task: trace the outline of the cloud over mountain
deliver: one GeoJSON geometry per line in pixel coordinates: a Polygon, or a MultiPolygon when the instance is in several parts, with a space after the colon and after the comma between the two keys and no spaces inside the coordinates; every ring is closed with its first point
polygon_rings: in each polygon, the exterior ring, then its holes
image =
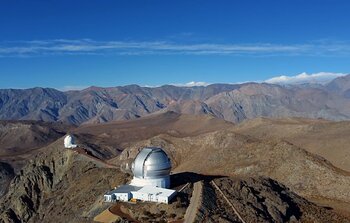
{"type": "Polygon", "coordinates": [[[271,78],[265,81],[266,83],[277,84],[295,84],[314,83],[325,83],[332,80],[332,79],[347,75],[344,73],[340,73],[322,72],[309,74],[305,72],[302,73],[294,76],[287,76],[283,75],[271,78]]]}
{"type": "Polygon", "coordinates": [[[189,87],[204,86],[208,86],[210,83],[199,81],[200,82],[193,81],[189,81],[191,82],[188,82],[184,84],[173,84],[171,85],[182,87],[189,87]]]}

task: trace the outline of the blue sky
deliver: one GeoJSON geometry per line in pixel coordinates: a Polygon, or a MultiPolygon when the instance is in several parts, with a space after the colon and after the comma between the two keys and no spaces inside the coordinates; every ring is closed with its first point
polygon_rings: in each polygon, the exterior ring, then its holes
{"type": "Polygon", "coordinates": [[[192,81],[210,83],[232,83],[250,81],[264,81],[280,75],[292,76],[305,72],[311,75],[323,72],[335,73],[332,77],[350,72],[350,28],[350,2],[346,0],[259,0],[203,1],[179,0],[174,1],[162,0],[126,1],[48,0],[38,1],[0,0],[0,88],[54,87],[60,89],[78,88],[88,86],[112,86],[132,84],[155,86],[166,84],[184,84],[192,81]]]}

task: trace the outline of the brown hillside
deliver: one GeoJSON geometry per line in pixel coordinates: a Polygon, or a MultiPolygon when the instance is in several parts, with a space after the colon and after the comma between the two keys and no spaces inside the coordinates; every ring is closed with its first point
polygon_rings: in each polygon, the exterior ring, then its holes
{"type": "Polygon", "coordinates": [[[345,170],[350,171],[350,151],[349,147],[350,143],[350,122],[346,121],[342,122],[333,122],[322,120],[314,120],[298,118],[280,119],[274,119],[261,118],[247,121],[234,127],[235,131],[242,134],[252,136],[261,139],[275,139],[287,141],[310,152],[321,156],[328,160],[333,164],[338,167],[345,170]]]}
{"type": "Polygon", "coordinates": [[[239,176],[266,176],[278,181],[285,185],[298,194],[310,199],[321,198],[325,200],[324,205],[332,205],[342,203],[350,204],[350,193],[348,189],[350,182],[350,174],[347,172],[335,167],[329,162],[321,157],[308,152],[290,143],[277,140],[261,140],[235,133],[230,130],[223,130],[190,137],[179,138],[166,135],[160,135],[150,139],[130,144],[120,157],[114,161],[131,159],[136,156],[138,149],[144,146],[160,146],[166,149],[173,162],[175,172],[182,172],[186,171],[210,175],[239,176]]]}
{"type": "MultiPolygon", "coordinates": [[[[289,207],[283,204],[284,194],[275,190],[275,184],[300,196],[318,202],[341,214],[349,214],[350,194],[348,189],[350,184],[350,173],[335,167],[326,159],[286,140],[281,136],[301,135],[306,131],[299,127],[300,123],[308,123],[302,125],[322,126],[313,130],[318,134],[320,129],[334,129],[334,135],[340,124],[346,126],[346,122],[337,123],[319,120],[288,119],[276,120],[282,124],[275,131],[276,137],[269,136],[267,128],[259,128],[260,124],[254,125],[247,122],[237,126],[209,115],[197,116],[167,112],[130,121],[120,121],[103,124],[93,124],[81,126],[73,131],[78,140],[78,144],[95,156],[106,159],[115,166],[109,165],[94,158],[63,148],[63,138],[38,150],[38,154],[16,175],[7,192],[0,200],[1,219],[18,219],[31,222],[48,222],[59,218],[48,216],[65,216],[68,222],[88,222],[104,209],[101,200],[104,192],[116,185],[127,181],[128,175],[114,168],[135,157],[140,148],[147,146],[159,146],[165,149],[172,161],[174,173],[181,174],[191,172],[199,175],[226,176],[241,179],[248,177],[259,177],[270,178],[275,182],[263,180],[223,181],[216,181],[221,188],[228,191],[227,197],[233,202],[239,202],[241,193],[229,190],[230,184],[236,188],[243,184],[242,192],[247,194],[247,203],[241,202],[243,215],[248,219],[264,220],[262,219],[293,219],[293,215],[298,219],[321,219],[323,215],[321,209],[288,192],[288,196],[296,201],[302,213],[299,217],[289,213],[278,214],[278,211],[292,210],[295,202],[287,202],[289,207]],[[265,206],[272,209],[266,209],[258,203],[251,205],[250,199],[271,199],[265,206]],[[259,216],[252,214],[257,207],[264,210],[259,216]],[[254,191],[258,194],[252,194],[244,190],[254,191]]],[[[220,200],[216,199],[220,208],[230,210],[220,200]]],[[[337,215],[332,215],[329,219],[343,219],[337,215]]],[[[259,121],[265,124],[265,118],[259,121]]]]}
{"type": "Polygon", "coordinates": [[[78,138],[81,143],[87,145],[96,145],[96,148],[92,148],[92,150],[98,150],[103,153],[95,155],[101,158],[112,158],[120,154],[120,153],[129,143],[144,140],[162,134],[166,134],[177,137],[184,137],[193,136],[222,129],[230,128],[234,126],[234,124],[214,117],[209,115],[193,115],[181,114],[173,112],[166,112],[164,113],[156,114],[133,120],[127,121],[117,121],[108,123],[84,125],[74,130],[73,132],[78,138]]]}

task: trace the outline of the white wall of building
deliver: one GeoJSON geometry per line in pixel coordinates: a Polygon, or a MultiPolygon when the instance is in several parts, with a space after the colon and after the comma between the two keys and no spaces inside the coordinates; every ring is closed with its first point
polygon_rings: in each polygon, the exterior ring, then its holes
{"type": "Polygon", "coordinates": [[[132,191],[132,197],[139,200],[151,202],[164,203],[168,204],[171,199],[176,195],[176,191],[174,190],[167,189],[151,186],[146,186],[137,191],[132,191]]]}
{"type": "Polygon", "coordinates": [[[170,177],[168,176],[166,177],[154,179],[145,179],[134,177],[131,182],[130,184],[132,185],[141,187],[146,186],[153,186],[163,188],[169,188],[170,186],[170,177]]]}
{"type": "Polygon", "coordinates": [[[115,193],[111,194],[105,194],[104,197],[104,201],[107,202],[123,201],[126,202],[130,200],[131,198],[131,193],[115,193]]]}
{"type": "Polygon", "coordinates": [[[131,196],[130,197],[130,193],[115,193],[116,199],[116,200],[121,201],[126,201],[130,200],[131,196]]]}
{"type": "Polygon", "coordinates": [[[164,203],[169,203],[168,197],[164,196],[160,196],[155,194],[142,192],[133,192],[133,198],[143,201],[151,202],[164,203]]]}
{"type": "Polygon", "coordinates": [[[104,201],[107,202],[112,202],[112,195],[104,195],[104,201]]]}

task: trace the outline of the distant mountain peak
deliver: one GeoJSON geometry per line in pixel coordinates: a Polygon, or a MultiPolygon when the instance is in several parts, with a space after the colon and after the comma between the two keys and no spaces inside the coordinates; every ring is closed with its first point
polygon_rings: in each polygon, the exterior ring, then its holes
{"type": "Polygon", "coordinates": [[[335,120],[345,120],[350,119],[350,84],[350,74],[336,78],[326,85],[306,83],[302,84],[284,85],[267,83],[215,84],[204,86],[181,87],[169,85],[153,88],[131,85],[107,88],[92,86],[83,90],[62,92],[51,88],[35,88],[18,90],[0,89],[0,119],[58,121],[78,125],[85,123],[93,123],[106,122],[114,120],[126,120],[133,119],[164,111],[174,111],[187,114],[208,114],[232,122],[240,122],[244,120],[259,117],[296,117],[321,118],[335,120]]]}

